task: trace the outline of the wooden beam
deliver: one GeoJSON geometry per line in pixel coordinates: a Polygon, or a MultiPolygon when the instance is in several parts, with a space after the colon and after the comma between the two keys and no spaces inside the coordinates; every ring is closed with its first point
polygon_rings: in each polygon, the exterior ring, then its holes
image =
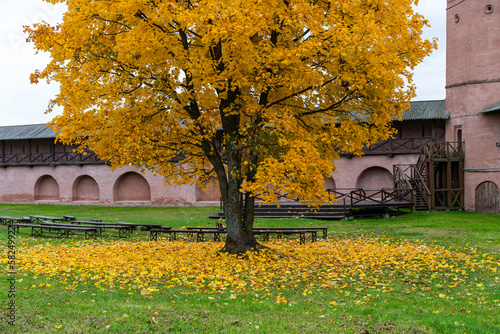
{"type": "Polygon", "coordinates": [[[452,209],[453,205],[453,199],[452,188],[453,190],[452,183],[452,176],[451,161],[447,161],[446,166],[446,186],[447,192],[446,190],[447,200],[447,205],[449,209],[452,209]]]}
{"type": "Polygon", "coordinates": [[[30,139],[28,139],[28,163],[31,163],[32,161],[32,140],[30,139]]]}
{"type": "Polygon", "coordinates": [[[463,209],[464,209],[465,206],[464,201],[464,187],[465,189],[464,180],[464,161],[462,158],[459,162],[459,167],[458,165],[459,170],[458,171],[459,175],[459,179],[460,197],[460,208],[463,209]]]}
{"type": "Polygon", "coordinates": [[[435,178],[434,163],[431,159],[427,162],[428,168],[428,172],[429,177],[430,185],[431,199],[430,204],[431,208],[429,209],[434,210],[435,208],[435,203],[436,199],[435,190],[435,178]]]}

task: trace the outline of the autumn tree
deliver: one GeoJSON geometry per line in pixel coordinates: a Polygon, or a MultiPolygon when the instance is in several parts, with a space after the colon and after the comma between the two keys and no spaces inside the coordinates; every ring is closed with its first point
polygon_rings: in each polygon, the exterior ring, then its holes
{"type": "Polygon", "coordinates": [[[329,176],[340,151],[358,153],[365,145],[387,139],[391,134],[390,121],[400,115],[414,93],[411,70],[435,47],[434,43],[421,38],[422,29],[428,23],[411,8],[418,0],[129,0],[44,0],[51,3],[66,3],[67,11],[57,27],[41,22],[25,29],[37,50],[50,52],[51,61],[44,70],[33,74],[31,80],[35,83],[42,79],[60,83],[60,93],[49,103],[49,112],[55,106],[63,106],[63,115],[55,117],[52,124],[60,141],[90,149],[116,167],[130,164],[149,169],[173,183],[204,182],[215,176],[220,189],[227,226],[226,251],[239,254],[259,245],[253,235],[254,205],[256,197],[271,203],[284,194],[315,206],[333,200],[323,186],[324,176],[329,176]]]}

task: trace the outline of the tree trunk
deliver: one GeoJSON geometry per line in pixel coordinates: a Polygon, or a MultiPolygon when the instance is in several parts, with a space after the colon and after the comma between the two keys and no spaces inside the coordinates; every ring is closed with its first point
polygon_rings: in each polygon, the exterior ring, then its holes
{"type": "Polygon", "coordinates": [[[223,207],[226,218],[227,234],[225,245],[220,251],[232,254],[242,254],[248,251],[256,251],[259,245],[253,234],[254,206],[254,200],[253,196],[243,196],[239,190],[239,186],[234,185],[234,183],[239,183],[234,180],[229,180],[228,185],[228,193],[226,198],[223,197],[223,207]]]}

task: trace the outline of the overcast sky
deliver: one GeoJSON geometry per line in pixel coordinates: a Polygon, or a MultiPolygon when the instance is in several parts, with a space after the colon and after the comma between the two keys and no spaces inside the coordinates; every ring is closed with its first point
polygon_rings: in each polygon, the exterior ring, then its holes
{"type": "MultiPolygon", "coordinates": [[[[61,20],[64,7],[51,5],[39,0],[2,0],[0,7],[0,126],[45,123],[51,120],[54,114],[45,114],[48,102],[57,92],[58,88],[54,83],[48,85],[43,82],[36,85],[30,84],[29,75],[37,69],[43,69],[50,59],[46,54],[35,55],[32,46],[25,42],[26,38],[23,34],[22,25],[29,25],[43,20],[55,24],[61,20]]],[[[432,27],[427,29],[424,33],[424,38],[438,37],[438,49],[418,66],[415,72],[414,81],[417,87],[417,100],[445,99],[445,16],[446,0],[421,0],[416,10],[425,16],[430,22],[432,27]]]]}

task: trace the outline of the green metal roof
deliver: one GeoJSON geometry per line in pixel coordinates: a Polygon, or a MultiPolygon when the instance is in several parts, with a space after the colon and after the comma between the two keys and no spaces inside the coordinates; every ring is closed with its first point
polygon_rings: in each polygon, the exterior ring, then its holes
{"type": "Polygon", "coordinates": [[[56,136],[54,131],[45,124],[34,124],[30,125],[6,126],[0,126],[0,140],[15,140],[38,139],[55,139],[56,136]]]}
{"type": "Polygon", "coordinates": [[[408,111],[404,111],[402,117],[402,121],[413,120],[424,120],[441,119],[445,120],[450,118],[449,111],[446,110],[446,105],[445,100],[432,100],[430,101],[414,101],[410,102],[412,108],[408,111]]]}
{"type": "Polygon", "coordinates": [[[484,108],[481,112],[481,113],[498,112],[500,112],[500,102],[499,102],[484,108]]]}

